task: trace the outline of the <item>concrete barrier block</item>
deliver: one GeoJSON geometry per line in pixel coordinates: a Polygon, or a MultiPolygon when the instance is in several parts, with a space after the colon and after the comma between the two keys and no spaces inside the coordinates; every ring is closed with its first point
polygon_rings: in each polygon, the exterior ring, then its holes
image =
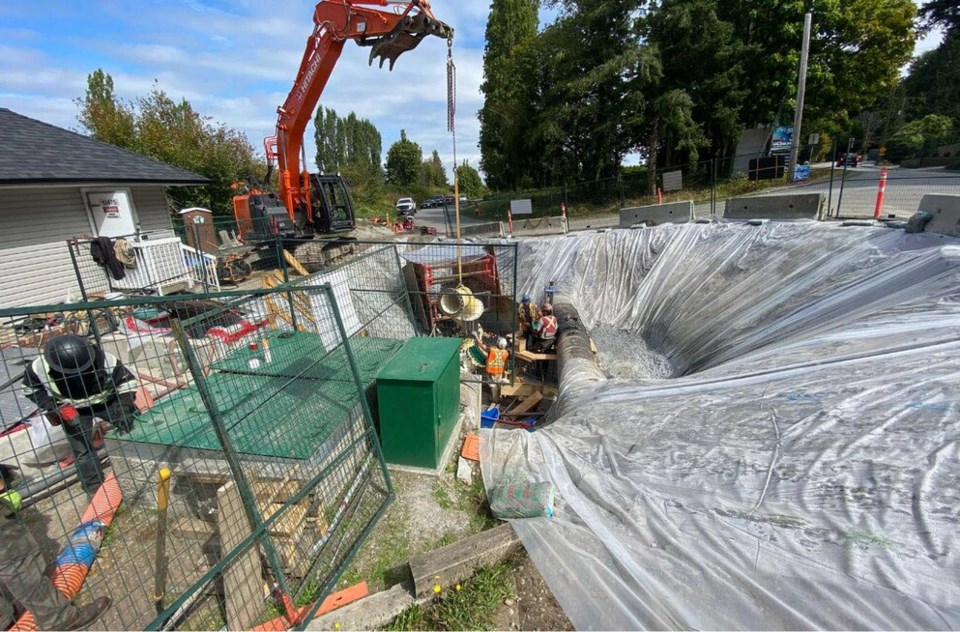
{"type": "Polygon", "coordinates": [[[478,236],[483,235],[487,236],[494,235],[499,237],[503,237],[503,231],[502,222],[490,222],[479,224],[461,224],[461,236],[478,236]]]}
{"type": "Polygon", "coordinates": [[[531,218],[520,220],[515,217],[513,223],[513,235],[540,235],[563,234],[567,232],[567,227],[566,218],[562,216],[543,216],[545,217],[531,218]]]}
{"type": "Polygon", "coordinates": [[[760,218],[776,220],[811,219],[816,220],[820,219],[825,200],[825,196],[821,193],[805,193],[801,194],[753,196],[749,197],[733,198],[726,200],[724,219],[756,219],[760,218]]]}
{"type": "Polygon", "coordinates": [[[960,237],[960,194],[926,194],[922,198],[917,211],[926,211],[932,215],[932,219],[926,224],[924,231],[937,233],[954,237],[960,237]]]}
{"type": "Polygon", "coordinates": [[[694,201],[680,201],[668,203],[620,209],[620,216],[619,227],[626,228],[636,225],[643,225],[654,226],[666,223],[684,223],[694,220],[694,201]]]}

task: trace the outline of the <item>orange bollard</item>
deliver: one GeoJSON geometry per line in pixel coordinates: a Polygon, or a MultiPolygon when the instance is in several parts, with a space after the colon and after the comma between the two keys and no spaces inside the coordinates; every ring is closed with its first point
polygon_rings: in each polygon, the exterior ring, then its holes
{"type": "Polygon", "coordinates": [[[881,174],[873,218],[878,219],[881,215],[885,192],[887,177],[887,167],[883,167],[881,173],[881,174]]]}

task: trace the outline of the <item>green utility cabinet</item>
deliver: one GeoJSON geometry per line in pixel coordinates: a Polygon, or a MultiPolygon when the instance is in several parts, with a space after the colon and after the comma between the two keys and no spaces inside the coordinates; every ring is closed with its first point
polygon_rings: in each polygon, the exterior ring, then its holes
{"type": "Polygon", "coordinates": [[[390,464],[420,467],[434,469],[438,467],[459,415],[460,390],[459,379],[459,356],[460,340],[455,338],[418,337],[409,339],[377,376],[377,389],[380,437],[384,459],[390,464]]]}

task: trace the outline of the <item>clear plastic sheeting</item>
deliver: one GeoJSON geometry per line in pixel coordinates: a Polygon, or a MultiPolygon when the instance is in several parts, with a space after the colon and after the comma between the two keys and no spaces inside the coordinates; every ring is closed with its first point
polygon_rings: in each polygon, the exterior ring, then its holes
{"type": "Polygon", "coordinates": [[[574,625],[580,629],[955,629],[960,628],[960,274],[960,242],[934,234],[802,222],[765,224],[690,224],[576,235],[521,243],[519,292],[539,296],[551,280],[578,309],[583,323],[596,331],[601,371],[582,361],[561,364],[560,396],[548,426],[535,433],[483,429],[481,455],[487,490],[504,481],[550,481],[558,491],[556,517],[513,521],[523,543],[574,625]]]}

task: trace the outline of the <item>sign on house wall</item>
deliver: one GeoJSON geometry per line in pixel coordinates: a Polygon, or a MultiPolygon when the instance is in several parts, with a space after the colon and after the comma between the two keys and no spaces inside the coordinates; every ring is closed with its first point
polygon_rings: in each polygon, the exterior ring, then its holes
{"type": "Polygon", "coordinates": [[[113,237],[128,236],[137,232],[138,221],[130,190],[125,188],[113,188],[91,190],[87,188],[83,191],[88,210],[95,230],[98,236],[113,237]]]}

